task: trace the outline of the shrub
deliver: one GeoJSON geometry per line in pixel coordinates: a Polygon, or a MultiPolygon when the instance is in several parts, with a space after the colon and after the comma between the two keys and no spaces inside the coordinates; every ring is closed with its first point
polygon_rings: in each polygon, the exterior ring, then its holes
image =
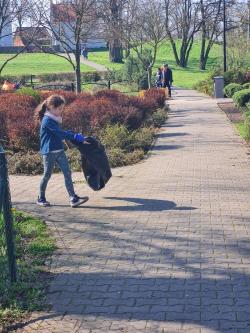
{"type": "Polygon", "coordinates": [[[81,159],[79,151],[76,149],[68,149],[66,152],[67,157],[69,161],[71,170],[77,172],[82,171],[81,164],[81,159]]]}
{"type": "Polygon", "coordinates": [[[246,75],[246,71],[238,69],[233,69],[228,71],[223,74],[225,82],[225,85],[227,85],[231,83],[235,83],[242,84],[246,82],[247,82],[246,75]]]}
{"type": "Polygon", "coordinates": [[[5,80],[9,80],[11,82],[20,82],[22,83],[29,82],[31,77],[30,75],[16,75],[18,76],[10,75],[6,75],[2,76],[1,74],[0,79],[0,84],[3,84],[5,80]]]}
{"type": "Polygon", "coordinates": [[[8,169],[10,174],[23,174],[32,175],[41,174],[43,171],[43,166],[42,159],[40,153],[28,152],[23,153],[19,152],[20,153],[15,153],[13,156],[9,155],[7,156],[8,160],[8,169]]]}
{"type": "Polygon", "coordinates": [[[86,73],[86,72],[81,74],[82,82],[96,82],[101,80],[102,78],[100,73],[96,72],[92,72],[86,73]]]}
{"type": "Polygon", "coordinates": [[[65,129],[70,129],[76,132],[82,133],[85,135],[90,135],[92,131],[91,130],[91,123],[92,111],[88,101],[83,99],[84,98],[78,98],[66,107],[64,111],[63,121],[63,125],[65,129]]]}
{"type": "Polygon", "coordinates": [[[250,117],[246,117],[244,123],[245,131],[246,135],[246,139],[250,139],[250,117]]]}
{"type": "Polygon", "coordinates": [[[42,102],[50,96],[55,94],[63,96],[65,98],[66,104],[70,104],[77,99],[78,95],[73,92],[69,92],[62,90],[58,90],[54,91],[40,91],[39,94],[42,102]]]}
{"type": "Polygon", "coordinates": [[[246,82],[248,83],[243,84],[243,88],[246,89],[250,89],[250,82],[246,82]]]}
{"type": "Polygon", "coordinates": [[[168,116],[167,111],[164,109],[157,109],[157,111],[152,114],[152,119],[154,127],[156,127],[160,128],[165,122],[168,116]]]}
{"type": "Polygon", "coordinates": [[[143,159],[144,158],[144,154],[145,154],[143,150],[141,149],[137,149],[132,152],[127,153],[125,156],[124,165],[131,165],[137,163],[143,159]]]}
{"type": "MultiPolygon", "coordinates": [[[[72,82],[76,81],[75,80],[75,73],[73,72],[68,72],[64,73],[57,73],[43,74],[36,76],[41,83],[56,82],[56,81],[63,82],[67,81],[72,82]]],[[[94,82],[98,81],[102,78],[103,74],[103,72],[84,72],[82,73],[81,74],[81,78],[83,82],[94,82]]]]}
{"type": "Polygon", "coordinates": [[[70,72],[66,73],[57,73],[41,74],[37,76],[36,76],[38,80],[42,83],[45,83],[58,81],[62,82],[65,81],[69,81],[71,82],[75,80],[75,75],[73,72],[70,72]]]}
{"type": "Polygon", "coordinates": [[[144,94],[144,98],[153,100],[154,101],[157,103],[157,107],[164,107],[165,102],[166,98],[165,91],[167,90],[163,89],[151,88],[153,89],[146,90],[144,94]]]}
{"type": "Polygon", "coordinates": [[[234,102],[238,105],[236,106],[242,107],[246,106],[246,105],[250,100],[250,89],[243,89],[243,90],[236,92],[233,96],[233,98],[234,102]]]}
{"type": "Polygon", "coordinates": [[[127,128],[123,125],[116,124],[114,125],[109,125],[104,128],[100,133],[100,139],[107,149],[109,149],[118,148],[122,150],[129,146],[130,144],[130,133],[127,128]]]}
{"type": "Polygon", "coordinates": [[[145,151],[148,151],[150,148],[152,144],[154,136],[154,130],[145,127],[145,128],[138,129],[138,130],[131,133],[131,137],[130,141],[131,141],[130,145],[130,149],[133,148],[133,150],[138,149],[145,151]]]}
{"type": "Polygon", "coordinates": [[[120,167],[126,165],[126,153],[120,148],[112,148],[107,150],[107,153],[109,161],[111,167],[120,167]]]}
{"type": "Polygon", "coordinates": [[[16,94],[20,95],[24,95],[33,97],[36,101],[38,103],[40,103],[41,97],[39,93],[31,88],[25,87],[22,88],[16,91],[16,94]]]}
{"type": "Polygon", "coordinates": [[[208,80],[199,81],[198,83],[194,85],[194,89],[195,89],[210,96],[213,96],[214,92],[214,84],[212,79],[208,79],[208,80]]]}
{"type": "MultiPolygon", "coordinates": [[[[7,140],[7,135],[6,120],[6,114],[4,112],[0,112],[0,140],[7,140]]],[[[1,145],[1,141],[0,143],[1,145]]]]}
{"type": "Polygon", "coordinates": [[[243,89],[243,86],[239,84],[235,83],[231,83],[226,86],[225,85],[224,92],[227,97],[231,97],[235,94],[234,93],[243,89]]]}
{"type": "Polygon", "coordinates": [[[15,150],[38,149],[38,135],[36,131],[34,120],[34,109],[37,105],[36,101],[33,97],[21,95],[13,94],[6,94],[4,95],[0,95],[0,109],[5,113],[6,117],[6,123],[8,140],[10,148],[15,150]]]}
{"type": "Polygon", "coordinates": [[[130,100],[129,96],[127,96],[119,91],[115,90],[111,90],[105,89],[101,91],[98,91],[95,95],[96,98],[99,99],[106,99],[113,102],[114,104],[118,104],[121,106],[126,106],[130,104],[130,100]]]}

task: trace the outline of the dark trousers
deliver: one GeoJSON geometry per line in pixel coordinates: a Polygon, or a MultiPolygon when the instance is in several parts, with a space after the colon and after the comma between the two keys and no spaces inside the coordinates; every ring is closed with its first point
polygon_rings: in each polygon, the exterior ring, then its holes
{"type": "Polygon", "coordinates": [[[169,81],[166,82],[165,81],[163,87],[166,88],[167,87],[168,88],[169,96],[170,98],[171,96],[171,85],[169,81]]]}

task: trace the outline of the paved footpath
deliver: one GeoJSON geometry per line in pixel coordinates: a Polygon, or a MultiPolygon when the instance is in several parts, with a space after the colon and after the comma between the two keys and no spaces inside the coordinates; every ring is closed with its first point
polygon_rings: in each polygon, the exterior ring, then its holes
{"type": "Polygon", "coordinates": [[[15,206],[45,218],[57,238],[58,249],[52,259],[51,276],[47,302],[52,306],[50,312],[34,314],[24,328],[24,332],[47,333],[92,333],[181,332],[202,333],[229,332],[246,333],[250,332],[250,169],[250,162],[247,148],[234,130],[223,112],[218,109],[216,101],[192,91],[177,90],[171,103],[171,112],[168,122],[162,129],[154,149],[146,160],[134,166],[116,169],[113,177],[106,189],[99,193],[93,192],[80,182],[82,174],[74,174],[78,194],[90,194],[91,199],[86,206],[76,209],[69,208],[61,174],[53,176],[48,192],[48,199],[55,205],[48,209],[42,209],[34,204],[40,177],[11,177],[12,193],[15,206]]]}

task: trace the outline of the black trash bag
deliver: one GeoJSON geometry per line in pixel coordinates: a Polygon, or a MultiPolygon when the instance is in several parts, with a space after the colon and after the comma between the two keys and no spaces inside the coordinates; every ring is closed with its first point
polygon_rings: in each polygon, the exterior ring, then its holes
{"type": "Polygon", "coordinates": [[[86,137],[85,140],[88,144],[74,142],[80,152],[81,156],[81,163],[83,172],[86,180],[88,184],[94,191],[98,191],[104,188],[106,184],[112,176],[112,175],[107,155],[104,147],[98,140],[93,137],[86,137]]]}

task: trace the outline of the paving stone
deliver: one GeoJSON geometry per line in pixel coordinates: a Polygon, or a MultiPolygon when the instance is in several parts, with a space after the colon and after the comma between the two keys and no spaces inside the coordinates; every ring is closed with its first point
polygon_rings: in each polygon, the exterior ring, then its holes
{"type": "Polygon", "coordinates": [[[46,220],[57,241],[57,249],[51,259],[51,280],[47,300],[53,311],[48,314],[38,315],[23,328],[20,333],[92,333],[96,332],[131,333],[139,332],[148,333],[218,333],[250,332],[250,262],[249,255],[250,215],[249,208],[250,186],[250,162],[247,148],[237,134],[223,112],[218,109],[216,100],[190,90],[175,90],[168,121],[159,132],[157,141],[148,158],[135,165],[113,170],[113,177],[102,191],[92,192],[83,181],[83,173],[72,173],[77,194],[90,196],[90,201],[81,208],[73,210],[69,208],[62,174],[54,174],[48,185],[47,198],[53,205],[48,210],[33,204],[39,187],[40,176],[10,176],[13,203],[15,207],[46,220]]]}

